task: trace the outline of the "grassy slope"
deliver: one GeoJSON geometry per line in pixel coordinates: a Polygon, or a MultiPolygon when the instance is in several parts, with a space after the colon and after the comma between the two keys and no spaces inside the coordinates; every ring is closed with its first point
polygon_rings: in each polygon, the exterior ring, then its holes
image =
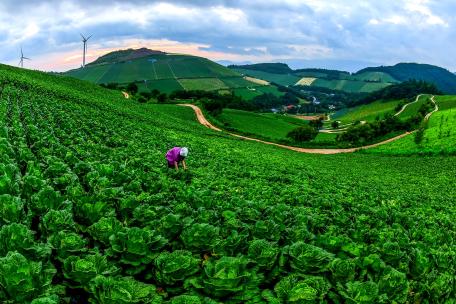
{"type": "MultiPolygon", "coordinates": [[[[231,109],[224,109],[222,114],[217,117],[217,121],[221,123],[223,127],[229,130],[230,128],[234,131],[254,137],[278,142],[290,140],[286,136],[289,132],[297,127],[308,124],[306,121],[289,116],[268,113],[262,114],[250,112],[231,109]]],[[[334,143],[337,134],[327,134],[321,133],[309,144],[320,143],[334,143]]]]}
{"type": "Polygon", "coordinates": [[[367,151],[369,153],[374,153],[398,155],[403,154],[427,154],[450,153],[456,153],[456,96],[437,96],[436,100],[439,106],[439,111],[432,115],[428,125],[428,129],[425,130],[424,139],[420,145],[417,145],[414,140],[415,136],[413,134],[395,142],[367,151]]]}
{"type": "Polygon", "coordinates": [[[362,105],[352,108],[348,109],[344,109],[338,112],[332,116],[332,119],[342,121],[342,123],[351,123],[357,121],[366,121],[370,122],[375,120],[377,116],[381,117],[388,113],[393,113],[395,108],[401,101],[391,101],[385,102],[381,101],[377,101],[366,105],[362,105]]]}
{"type": "Polygon", "coordinates": [[[259,86],[253,87],[249,86],[248,88],[237,88],[233,90],[235,95],[241,96],[243,98],[247,100],[250,100],[257,96],[267,93],[273,94],[274,95],[279,96],[283,95],[283,92],[281,92],[274,86],[259,86]]]}
{"type": "MultiPolygon", "coordinates": [[[[186,227],[183,220],[178,221],[177,235],[162,250],[173,251],[184,248],[193,252],[199,260],[197,276],[204,278],[202,294],[225,302],[212,294],[213,278],[206,277],[204,270],[223,256],[247,255],[250,242],[256,238],[265,239],[279,245],[279,251],[301,240],[332,253],[347,263],[354,258],[367,262],[375,255],[385,265],[396,268],[410,285],[424,290],[412,294],[409,288],[399,289],[410,302],[423,298],[430,300],[455,296],[453,284],[440,289],[427,282],[434,282],[439,275],[452,276],[451,261],[439,268],[436,263],[446,256],[454,242],[456,189],[453,185],[456,172],[453,158],[385,157],[359,154],[327,156],[307,155],[223,136],[198,125],[191,109],[151,104],[141,105],[122,98],[118,92],[112,92],[77,80],[21,71],[0,66],[0,85],[3,91],[0,107],[0,123],[10,126],[5,115],[8,102],[19,109],[24,105],[35,113],[31,122],[39,127],[37,143],[28,155],[41,165],[40,170],[46,170],[49,165],[47,156],[51,154],[66,165],[71,174],[78,173],[75,183],[84,183],[83,194],[90,201],[104,202],[126,226],[143,228],[164,235],[173,233],[163,220],[170,214],[199,223],[207,223],[220,228],[218,245],[209,251],[196,247],[185,247],[180,237],[195,224],[186,227]],[[191,172],[186,176],[166,171],[164,157],[165,151],[176,144],[191,147],[188,162],[191,172]],[[418,261],[413,257],[413,252],[423,252],[432,271],[416,276],[412,274],[418,261]],[[120,214],[120,202],[132,202],[132,196],[140,202],[139,217],[132,221],[130,208],[120,214]],[[138,192],[135,184],[115,184],[115,177],[124,171],[145,187],[138,192]],[[84,171],[76,171],[74,157],[83,160],[94,181],[87,184],[84,171]],[[102,165],[114,167],[114,177],[96,177],[102,165]],[[229,239],[232,229],[242,230],[243,238],[229,239]],[[395,256],[411,258],[410,264],[395,260],[395,256]],[[203,263],[203,251],[216,253],[203,263]],[[133,190],[115,192],[116,197],[108,194],[119,190],[118,185],[133,190]],[[45,141],[50,145],[43,145],[39,138],[44,135],[49,136],[45,141]],[[19,98],[7,98],[13,94],[19,98]]],[[[78,213],[82,203],[75,192],[56,190],[77,207],[71,210],[78,225],[68,228],[85,238],[92,238],[85,228],[94,219],[84,218],[78,213]]],[[[391,270],[357,266],[352,281],[366,281],[365,271],[376,281],[390,282],[391,270]]],[[[335,297],[344,302],[342,295],[345,283],[334,271],[317,273],[326,283],[335,297]]],[[[284,251],[281,274],[314,274],[295,267],[297,260],[284,251]]],[[[22,140],[15,128],[10,130],[7,141],[22,140]]],[[[279,276],[260,286],[270,286],[273,295],[273,288],[283,277],[279,276]]],[[[176,289],[166,284],[157,285],[153,276],[148,282],[161,287],[166,292],[176,289]]],[[[35,242],[47,243],[46,234],[37,234],[35,242]]],[[[392,302],[397,290],[384,289],[392,302]]],[[[126,293],[113,284],[111,293],[126,293]]],[[[59,266],[58,282],[66,281],[59,266]]],[[[244,286],[239,284],[239,291],[228,296],[240,296],[244,286]]],[[[101,245],[101,254],[106,254],[109,245],[101,245]]],[[[271,273],[265,269],[260,269],[263,278],[271,273]]],[[[117,256],[109,259],[122,267],[117,256]]],[[[53,186],[55,181],[48,178],[46,182],[53,186]]],[[[12,161],[21,156],[12,153],[12,161]]],[[[227,268],[230,273],[237,273],[236,269],[227,268]]],[[[323,294],[324,301],[332,301],[323,294]]],[[[82,287],[89,291],[87,282],[82,287]]],[[[250,256],[255,261],[258,254],[250,256]]],[[[94,212],[93,217],[102,215],[94,212]]]]}
{"type": "Polygon", "coordinates": [[[379,82],[394,83],[399,82],[390,75],[386,73],[382,72],[364,72],[352,76],[352,78],[356,80],[373,81],[379,82]]]}
{"type": "Polygon", "coordinates": [[[295,119],[281,115],[277,115],[273,116],[231,109],[224,109],[222,114],[216,118],[226,127],[233,128],[240,131],[245,134],[250,134],[263,137],[264,138],[270,138],[274,140],[285,140],[287,133],[299,126],[305,125],[307,122],[297,119],[295,119]]]}
{"type": "Polygon", "coordinates": [[[283,74],[277,74],[260,71],[243,69],[233,69],[237,72],[242,74],[251,76],[257,78],[276,83],[284,86],[293,85],[297,82],[298,82],[301,77],[295,76],[297,75],[283,74]]]}

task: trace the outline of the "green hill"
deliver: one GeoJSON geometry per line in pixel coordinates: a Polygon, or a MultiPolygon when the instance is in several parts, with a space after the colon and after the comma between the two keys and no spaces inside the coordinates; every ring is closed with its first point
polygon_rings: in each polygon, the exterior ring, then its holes
{"type": "Polygon", "coordinates": [[[456,94],[456,75],[445,69],[435,66],[426,64],[406,63],[401,63],[394,66],[387,66],[367,68],[362,70],[355,74],[355,76],[366,72],[379,72],[388,74],[400,81],[406,81],[411,79],[420,80],[435,84],[439,89],[445,93],[452,94],[456,94]]]}
{"type": "Polygon", "coordinates": [[[136,50],[123,50],[110,53],[99,58],[85,67],[66,72],[65,75],[99,84],[107,84],[111,83],[126,84],[133,82],[137,83],[141,91],[149,91],[155,89],[166,93],[170,93],[176,90],[223,90],[241,88],[252,88],[261,86],[260,84],[245,79],[238,73],[214,62],[204,58],[194,56],[178,54],[171,54],[149,50],[144,48],[136,50]]]}
{"type": "Polygon", "coordinates": [[[172,105],[142,104],[122,97],[120,93],[69,77],[57,76],[0,65],[0,303],[164,303],[290,303],[294,302],[435,303],[451,302],[456,296],[454,281],[456,228],[454,203],[456,198],[454,157],[388,157],[358,154],[336,155],[308,155],[249,141],[245,141],[212,131],[198,124],[191,109],[172,105]],[[189,146],[188,171],[176,172],[167,168],[164,155],[173,146],[189,146]]]}
{"type": "Polygon", "coordinates": [[[292,86],[296,85],[307,86],[336,90],[352,93],[369,93],[386,87],[398,81],[388,74],[380,72],[367,72],[354,76],[347,72],[334,70],[320,69],[303,69],[293,70],[285,64],[275,63],[266,63],[262,64],[246,65],[237,66],[233,65],[228,67],[241,74],[263,79],[284,86],[292,86]]]}

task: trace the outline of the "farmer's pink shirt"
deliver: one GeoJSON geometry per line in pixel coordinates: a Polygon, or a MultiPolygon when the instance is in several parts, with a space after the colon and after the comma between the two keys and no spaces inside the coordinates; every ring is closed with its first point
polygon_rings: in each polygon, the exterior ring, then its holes
{"type": "Polygon", "coordinates": [[[166,158],[168,162],[169,163],[174,164],[175,162],[179,162],[183,160],[183,159],[180,155],[181,148],[179,147],[174,147],[166,153],[166,158]]]}

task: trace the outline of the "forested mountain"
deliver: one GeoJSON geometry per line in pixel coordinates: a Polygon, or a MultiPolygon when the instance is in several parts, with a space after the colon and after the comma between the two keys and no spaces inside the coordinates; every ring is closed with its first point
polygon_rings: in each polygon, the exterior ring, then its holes
{"type": "Polygon", "coordinates": [[[383,72],[389,74],[396,79],[400,81],[406,81],[412,79],[421,80],[435,84],[440,90],[446,93],[452,94],[456,94],[456,75],[443,68],[427,64],[405,63],[399,63],[399,64],[392,66],[373,67],[364,69],[354,75],[366,72],[383,72]]]}

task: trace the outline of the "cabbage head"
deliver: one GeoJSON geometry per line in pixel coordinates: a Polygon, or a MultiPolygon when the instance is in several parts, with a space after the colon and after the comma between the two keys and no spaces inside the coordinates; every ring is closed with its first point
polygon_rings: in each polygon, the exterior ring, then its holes
{"type": "Polygon", "coordinates": [[[69,279],[82,285],[86,285],[90,280],[98,275],[111,275],[117,273],[118,268],[108,262],[106,256],[98,254],[93,254],[82,258],[78,256],[71,256],[64,260],[63,267],[63,271],[65,278],[69,279]]]}
{"type": "Polygon", "coordinates": [[[120,257],[120,261],[125,264],[131,265],[136,267],[145,264],[151,263],[161,250],[167,243],[167,240],[155,231],[135,227],[131,228],[124,228],[120,231],[110,236],[111,250],[108,251],[111,256],[116,256],[120,257]]]}
{"type": "Polygon", "coordinates": [[[1,227],[0,232],[0,256],[5,256],[8,252],[12,251],[16,251],[20,253],[26,257],[33,260],[46,260],[51,254],[51,248],[46,244],[36,243],[34,239],[34,232],[30,230],[25,226],[21,224],[15,223],[1,227]]]}
{"type": "Polygon", "coordinates": [[[129,304],[134,303],[143,304],[159,304],[163,302],[161,297],[156,292],[156,287],[153,285],[140,282],[130,277],[109,277],[98,275],[90,283],[90,289],[92,298],[91,301],[98,304],[129,304]]]}
{"type": "Polygon", "coordinates": [[[24,202],[20,198],[12,196],[8,194],[0,195],[0,226],[3,225],[20,222],[25,219],[24,202]]]}
{"type": "Polygon", "coordinates": [[[103,217],[97,222],[88,228],[88,232],[92,238],[106,245],[110,246],[110,237],[116,234],[122,230],[122,223],[114,217],[103,217]]]}
{"type": "Polygon", "coordinates": [[[381,278],[378,284],[379,286],[379,290],[380,294],[386,294],[391,302],[404,303],[406,302],[409,289],[409,283],[407,279],[406,274],[402,273],[391,267],[389,267],[384,271],[384,274],[381,278]]]}
{"type": "Polygon", "coordinates": [[[262,268],[269,270],[272,268],[276,261],[279,253],[279,249],[277,244],[263,240],[253,240],[250,244],[248,251],[248,257],[255,262],[262,268]]]}
{"type": "Polygon", "coordinates": [[[322,277],[306,276],[302,276],[295,274],[293,274],[279,281],[274,288],[274,290],[280,300],[285,303],[316,303],[319,301],[324,301],[331,287],[331,285],[322,277]]]}
{"type": "Polygon", "coordinates": [[[169,285],[173,285],[176,283],[183,281],[188,277],[193,275],[200,270],[200,259],[192,255],[191,251],[181,250],[177,250],[170,253],[165,251],[161,253],[154,261],[155,267],[155,277],[158,282],[162,284],[169,285]]]}
{"type": "Polygon", "coordinates": [[[321,272],[326,271],[328,267],[330,262],[334,259],[334,255],[330,253],[319,247],[314,246],[303,242],[297,242],[289,247],[290,264],[292,268],[299,273],[304,274],[313,273],[317,273],[321,272]]]}
{"type": "Polygon", "coordinates": [[[378,287],[376,283],[371,281],[362,282],[356,281],[349,282],[343,287],[340,283],[338,286],[338,290],[345,300],[345,303],[350,304],[374,304],[379,303],[379,292],[378,287]]]}
{"type": "Polygon", "coordinates": [[[60,231],[68,230],[69,231],[74,231],[76,226],[73,218],[73,214],[70,210],[64,209],[66,210],[50,210],[42,219],[40,225],[41,229],[45,234],[49,236],[60,231]]]}
{"type": "Polygon", "coordinates": [[[257,269],[249,269],[249,265],[250,261],[245,257],[241,256],[242,257],[223,257],[218,260],[211,259],[206,262],[203,267],[203,274],[198,278],[189,281],[195,288],[200,289],[207,295],[218,298],[228,298],[235,299],[241,303],[246,302],[260,295],[258,286],[259,282],[257,275],[256,276],[257,269]]]}
{"type": "Polygon", "coordinates": [[[82,254],[87,251],[87,240],[77,233],[65,231],[59,231],[58,233],[54,234],[48,239],[48,243],[51,244],[52,248],[56,250],[57,255],[59,259],[64,259],[72,255],[82,254]]]}
{"type": "Polygon", "coordinates": [[[186,248],[196,251],[201,252],[210,252],[218,243],[220,241],[219,236],[219,228],[213,226],[209,224],[204,223],[202,224],[193,224],[185,228],[181,233],[180,237],[186,248]]]}
{"type": "Polygon", "coordinates": [[[17,252],[9,252],[6,257],[0,258],[0,303],[26,303],[43,294],[50,290],[53,277],[57,272],[50,262],[45,264],[40,262],[36,262],[28,260],[21,254],[17,252]]]}

